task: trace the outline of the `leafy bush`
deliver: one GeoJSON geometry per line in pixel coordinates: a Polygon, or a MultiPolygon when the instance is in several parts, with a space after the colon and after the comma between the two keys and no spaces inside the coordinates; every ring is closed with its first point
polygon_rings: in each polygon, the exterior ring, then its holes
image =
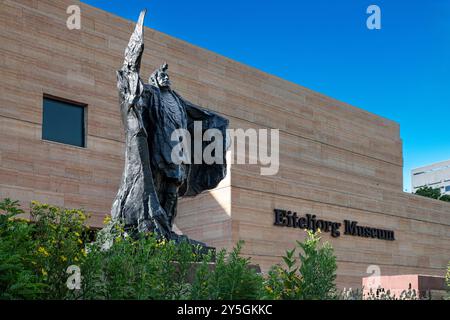
{"type": "Polygon", "coordinates": [[[84,224],[87,218],[83,211],[65,209],[36,202],[32,202],[30,214],[33,222],[33,235],[34,253],[32,262],[35,267],[36,272],[41,274],[45,289],[44,296],[48,299],[61,299],[74,298],[74,291],[68,288],[67,283],[68,276],[67,269],[71,265],[82,266],[87,256],[84,244],[88,235],[88,228],[84,224]]]}
{"type": "Polygon", "coordinates": [[[310,300],[321,299],[332,299],[335,295],[336,288],[335,283],[337,266],[335,257],[333,253],[333,249],[328,242],[319,247],[320,239],[320,231],[314,233],[308,230],[306,239],[303,243],[297,241],[297,245],[304,251],[298,255],[301,263],[299,267],[295,267],[297,261],[294,257],[295,249],[287,252],[283,259],[288,268],[285,269],[279,265],[275,266],[270,270],[268,278],[265,284],[266,297],[270,299],[306,299],[310,300]]]}
{"type": "Polygon", "coordinates": [[[203,260],[202,264],[198,267],[192,289],[191,298],[196,299],[230,300],[257,299],[261,296],[262,278],[256,271],[250,267],[250,259],[241,257],[240,254],[242,247],[242,242],[238,242],[237,246],[234,248],[228,257],[226,257],[226,251],[222,250],[218,253],[214,269],[210,266],[211,255],[203,260]]]}
{"type": "Polygon", "coordinates": [[[196,254],[192,246],[185,242],[177,243],[164,241],[151,234],[130,237],[120,225],[111,223],[97,235],[97,240],[89,242],[89,229],[84,224],[87,218],[83,211],[64,209],[32,201],[30,213],[32,222],[17,218],[23,212],[17,203],[6,198],[0,205],[0,299],[197,299],[257,299],[261,291],[262,276],[249,267],[250,260],[240,256],[242,244],[238,244],[229,255],[224,249],[218,254],[215,268],[211,269],[212,253],[206,256],[196,254]],[[67,269],[74,266],[79,269],[81,274],[79,287],[67,286],[71,275],[67,269]]]}
{"type": "Polygon", "coordinates": [[[67,210],[32,201],[30,214],[32,222],[16,217],[23,212],[19,207],[18,202],[6,199],[0,203],[0,209],[3,213],[0,217],[0,267],[3,271],[1,276],[2,288],[0,294],[2,298],[17,299],[23,298],[28,299],[44,298],[49,299],[59,299],[72,298],[74,292],[69,290],[66,284],[68,276],[66,272],[68,266],[75,264],[82,264],[86,256],[84,244],[87,229],[84,225],[86,217],[81,210],[67,210]]]}
{"type": "Polygon", "coordinates": [[[44,290],[44,285],[42,282],[42,275],[35,272],[34,259],[33,251],[35,246],[32,239],[34,229],[25,221],[15,217],[23,212],[18,206],[18,202],[6,199],[0,203],[0,299],[34,299],[39,297],[44,290]]]}
{"type": "Polygon", "coordinates": [[[288,269],[286,269],[279,265],[272,267],[265,282],[265,298],[272,300],[293,300],[301,298],[301,290],[302,280],[300,275],[296,266],[297,261],[294,257],[295,249],[287,252],[283,259],[288,269]]]}
{"type": "Polygon", "coordinates": [[[324,243],[319,249],[320,237],[320,231],[314,234],[312,231],[308,231],[308,237],[304,243],[297,242],[299,246],[303,249],[304,254],[300,254],[301,266],[299,271],[302,276],[302,288],[301,297],[304,299],[330,299],[333,295],[336,289],[335,283],[337,266],[333,248],[328,242],[324,243]]]}
{"type": "Polygon", "coordinates": [[[80,299],[89,299],[187,299],[190,291],[190,285],[187,281],[187,275],[190,265],[195,261],[191,246],[184,242],[177,245],[173,242],[167,242],[158,239],[152,235],[142,236],[137,239],[121,234],[114,239],[114,244],[106,250],[103,246],[103,242],[99,240],[89,246],[89,253],[85,262],[81,267],[84,272],[80,299]]]}
{"type": "Polygon", "coordinates": [[[319,248],[320,236],[309,232],[306,241],[297,245],[304,251],[298,255],[299,261],[294,257],[295,250],[288,251],[284,259],[287,269],[277,266],[273,267],[266,278],[250,266],[250,258],[241,257],[242,241],[231,252],[221,250],[212,264],[213,254],[198,255],[191,245],[185,242],[177,243],[164,241],[151,234],[130,236],[118,224],[110,223],[102,231],[97,232],[95,242],[92,237],[93,233],[85,224],[87,217],[81,210],[70,210],[33,202],[30,210],[31,222],[17,217],[23,213],[17,202],[5,199],[0,205],[0,299],[237,299],[329,299],[333,295],[336,266],[332,248],[328,243],[319,248]],[[74,268],[80,271],[77,279],[70,271],[74,268]]]}

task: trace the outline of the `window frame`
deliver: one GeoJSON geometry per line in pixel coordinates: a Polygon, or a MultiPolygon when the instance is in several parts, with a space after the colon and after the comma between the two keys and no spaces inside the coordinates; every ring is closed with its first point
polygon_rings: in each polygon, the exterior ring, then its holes
{"type": "Polygon", "coordinates": [[[69,99],[56,96],[50,94],[44,93],[42,97],[42,111],[41,134],[41,141],[48,143],[57,144],[76,148],[87,149],[88,147],[88,125],[87,121],[88,111],[88,104],[69,99]],[[44,124],[44,107],[45,99],[52,100],[56,102],[66,103],[67,104],[71,104],[83,108],[83,129],[84,133],[83,142],[83,146],[75,145],[67,143],[49,140],[43,138],[44,124]]]}

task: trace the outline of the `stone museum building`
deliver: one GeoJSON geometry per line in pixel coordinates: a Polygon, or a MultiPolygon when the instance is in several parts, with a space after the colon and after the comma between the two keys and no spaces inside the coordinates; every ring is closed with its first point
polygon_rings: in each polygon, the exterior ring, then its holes
{"type": "MultiPolygon", "coordinates": [[[[279,129],[279,169],[277,175],[260,175],[260,164],[234,164],[228,167],[228,174],[216,189],[180,201],[175,223],[179,232],[217,248],[230,248],[239,240],[246,241],[242,252],[266,272],[271,265],[282,262],[281,256],[305,237],[304,228],[320,228],[324,239],[333,245],[338,262],[338,286],[359,287],[373,265],[378,266],[382,275],[418,274],[443,276],[450,257],[450,203],[403,193],[403,174],[402,143],[397,123],[179,40],[145,27],[145,49],[140,73],[146,79],[164,61],[168,61],[173,88],[189,101],[218,113],[230,121],[230,128],[279,129]]],[[[119,112],[115,71],[122,66],[124,51],[136,23],[74,0],[3,0],[0,5],[0,198],[18,199],[26,209],[31,200],[72,208],[82,208],[92,214],[91,225],[98,227],[109,213],[120,183],[124,162],[124,131],[119,112]],[[66,25],[68,6],[74,4],[81,7],[81,29],[69,30],[66,25]]],[[[151,15],[146,22],[151,26],[151,15]]]]}

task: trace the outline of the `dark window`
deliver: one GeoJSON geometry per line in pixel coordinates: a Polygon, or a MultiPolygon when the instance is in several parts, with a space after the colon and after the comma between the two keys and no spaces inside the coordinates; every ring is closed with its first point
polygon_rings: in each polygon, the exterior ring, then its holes
{"type": "Polygon", "coordinates": [[[450,185],[448,186],[445,187],[445,192],[450,192],[450,185]]]}
{"type": "Polygon", "coordinates": [[[44,96],[43,111],[42,139],[68,144],[81,147],[85,147],[85,105],[75,103],[44,96]]]}

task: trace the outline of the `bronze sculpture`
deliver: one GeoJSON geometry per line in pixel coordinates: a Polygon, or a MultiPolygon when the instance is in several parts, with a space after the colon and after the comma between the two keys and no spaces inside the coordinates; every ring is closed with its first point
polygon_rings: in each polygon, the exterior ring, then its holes
{"type": "Polygon", "coordinates": [[[143,23],[146,11],[143,9],[125,52],[123,67],[117,71],[117,85],[119,93],[121,114],[126,136],[125,166],[120,187],[112,207],[111,215],[113,220],[122,222],[126,229],[141,232],[153,232],[166,239],[178,241],[187,237],[181,237],[172,231],[173,222],[176,215],[177,200],[179,196],[194,196],[203,191],[214,188],[226,176],[226,144],[223,140],[223,162],[211,164],[201,163],[175,163],[171,156],[172,150],[179,141],[174,141],[170,138],[174,130],[184,129],[191,133],[194,129],[194,121],[201,121],[203,130],[214,128],[220,130],[225,141],[228,120],[212,112],[203,109],[184,99],[170,87],[170,81],[167,73],[168,67],[167,62],[151,74],[149,85],[144,83],[139,74],[144,47],[143,30],[143,23]]]}

